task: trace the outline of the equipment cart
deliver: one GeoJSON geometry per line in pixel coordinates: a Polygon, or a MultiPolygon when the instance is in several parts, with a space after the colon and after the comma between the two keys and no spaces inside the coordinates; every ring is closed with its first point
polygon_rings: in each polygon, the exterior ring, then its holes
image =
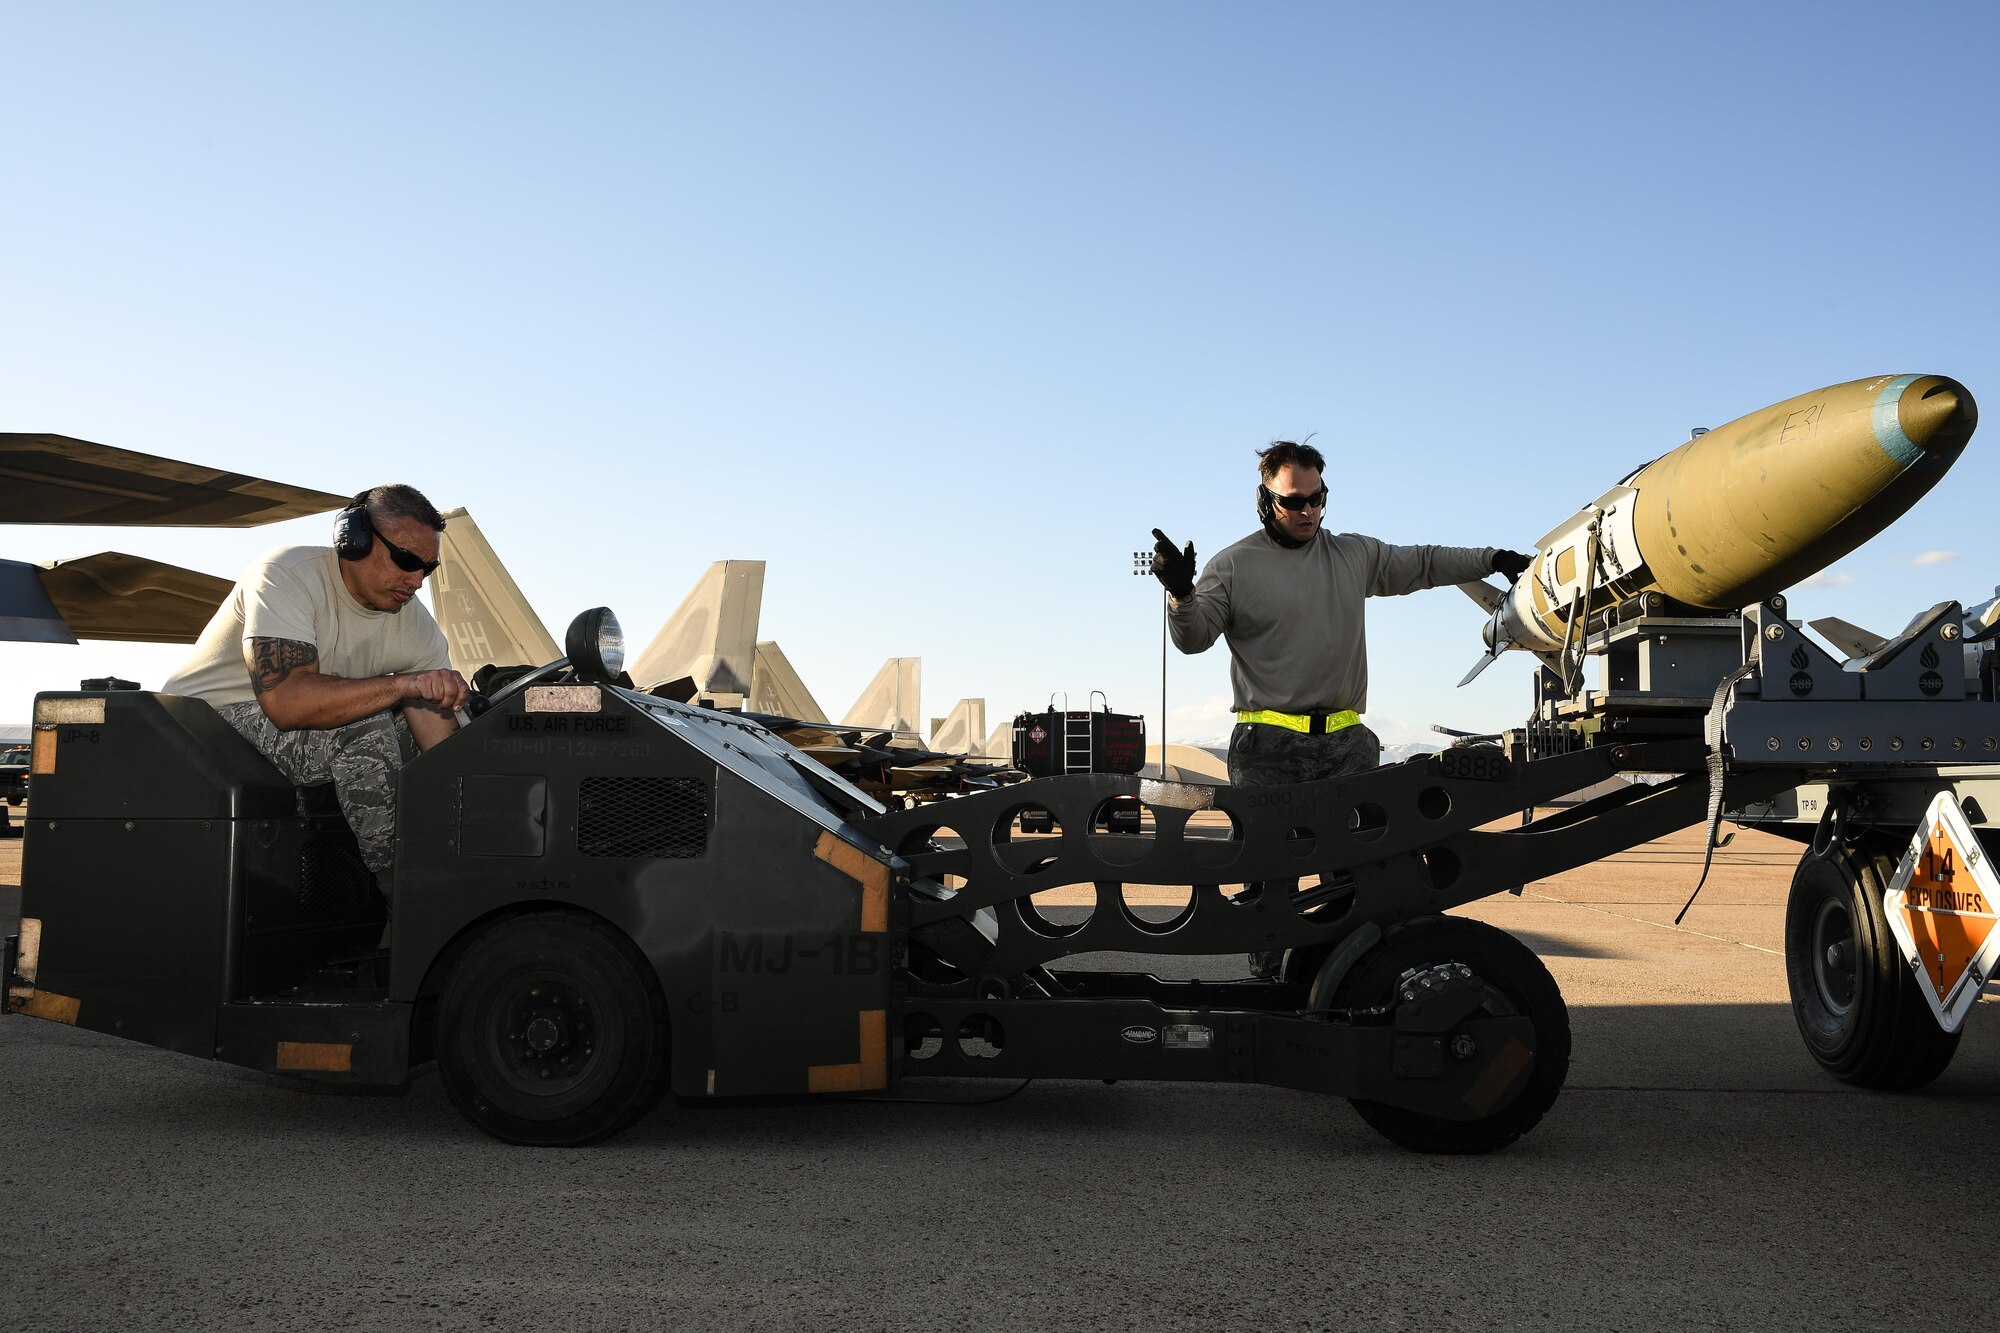
{"type": "MultiPolygon", "coordinates": [[[[1693,824],[1729,806],[1774,821],[1816,799],[1828,811],[1794,884],[1793,983],[1808,1044],[1832,1071],[1859,1082],[1905,1087],[1942,1069],[1951,1045],[1913,1019],[1921,970],[1897,959],[1878,898],[1920,804],[1962,790],[1955,766],[2000,758],[2000,718],[1987,671],[1959,672],[1960,608],[1937,607],[1875,660],[1849,671],[1789,628],[1776,601],[1670,641],[1682,628],[1636,618],[1595,631],[1613,671],[1604,690],[1550,691],[1531,728],[1352,777],[1280,788],[1203,787],[1086,772],[891,812],[753,722],[620,688],[581,616],[565,658],[513,683],[464,729],[406,766],[399,801],[395,916],[384,953],[382,904],[323,792],[297,792],[203,703],[139,691],[50,692],[37,697],[21,935],[6,941],[7,1010],[299,1078],[395,1089],[432,1060],[454,1105],[483,1130],[516,1143],[580,1145],[617,1132],[671,1091],[688,1098],[894,1091],[924,1076],[1251,1081],[1342,1096],[1391,1140],[1422,1151],[1473,1152],[1501,1147],[1532,1127],[1557,1099],[1569,1065],[1570,1027],[1561,993],[1535,954],[1506,933],[1447,911],[1693,824]],[[1287,951],[1274,980],[1177,981],[1068,966],[1082,953],[1210,955],[1287,951]],[[1667,776],[1520,822],[1530,812],[1626,771],[1667,776]],[[1186,905],[1166,921],[1135,904],[1128,885],[1183,885],[1186,905]],[[1064,885],[1089,897],[1084,920],[1039,905],[1064,885]],[[1140,831],[1109,826],[1106,811],[1138,804],[1140,831]],[[1047,811],[1049,835],[1022,834],[1026,812],[1047,811]]],[[[1989,854],[1985,809],[1965,808],[1971,847],[1989,854]]]]}

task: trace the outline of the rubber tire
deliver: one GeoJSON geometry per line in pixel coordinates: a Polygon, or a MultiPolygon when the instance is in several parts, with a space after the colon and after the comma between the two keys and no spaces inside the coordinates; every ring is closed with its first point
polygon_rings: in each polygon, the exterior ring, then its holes
{"type": "Polygon", "coordinates": [[[1340,1010],[1389,1004],[1405,971],[1456,962],[1464,964],[1505,1002],[1489,1002],[1489,1013],[1513,1012],[1531,1019],[1537,1045],[1528,1082],[1516,1098],[1486,1117],[1472,1121],[1448,1120],[1380,1102],[1352,1098],[1351,1105],[1370,1126],[1400,1146],[1420,1152],[1443,1154],[1481,1154],[1506,1146],[1534,1127],[1554,1104],[1566,1079],[1572,1045],[1568,1011],[1557,984],[1537,955],[1512,936],[1483,922],[1431,915],[1392,927],[1372,950],[1359,959],[1335,988],[1332,1005],[1340,1010]]]}
{"type": "Polygon", "coordinates": [[[576,911],[554,911],[512,918],[493,924],[468,946],[443,989],[437,1024],[438,1067],[449,1099],[468,1120],[490,1135],[512,1144],[572,1148],[599,1141],[629,1126],[655,1107],[665,1090],[669,1072],[669,1027],[664,997],[652,967],[622,933],[595,917],[576,911]],[[546,1090],[517,1073],[503,1052],[509,1011],[544,981],[585,1000],[594,1028],[577,1073],[546,1090]]]}
{"type": "Polygon", "coordinates": [[[1796,869],[1788,898],[1785,922],[1785,960],[1794,1016],[1809,1054],[1828,1072],[1851,1085],[1880,1090],[1911,1090],[1931,1082],[1945,1070],[1956,1052],[1960,1034],[1943,1032],[1909,969],[1889,927],[1882,900],[1897,861],[1878,848],[1863,848],[1822,857],[1807,853],[1796,869]],[[1854,958],[1851,995],[1843,1012],[1837,995],[1815,967],[1816,927],[1828,908],[1847,912],[1854,958]]]}

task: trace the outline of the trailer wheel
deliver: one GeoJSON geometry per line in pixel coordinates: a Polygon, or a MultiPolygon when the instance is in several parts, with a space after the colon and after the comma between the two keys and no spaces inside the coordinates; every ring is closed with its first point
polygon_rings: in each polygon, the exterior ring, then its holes
{"type": "Polygon", "coordinates": [[[538,1146],[581,1146],[610,1136],[639,1119],[659,1101],[668,1076],[668,1025],[664,999],[651,968],[624,937],[597,919],[575,912],[544,912],[499,922],[471,943],[445,985],[438,1016],[438,1061],[442,1080],[451,1102],[480,1129],[507,1142],[538,1146]]]}
{"type": "Polygon", "coordinates": [[[1520,1015],[1529,1018],[1535,1033],[1534,1063],[1526,1083],[1514,1099],[1478,1120],[1448,1120],[1381,1102],[1353,1098],[1351,1104],[1368,1124],[1398,1145],[1417,1151],[1447,1154],[1485,1153],[1508,1145],[1537,1124],[1554,1103],[1566,1079],[1572,1041],[1567,1010],[1558,986],[1537,955],[1512,936],[1485,923],[1461,918],[1427,916],[1394,928],[1349,971],[1334,992],[1332,1006],[1344,1009],[1381,1006],[1392,1002],[1404,972],[1461,962],[1485,983],[1489,995],[1484,1012],[1495,1016],[1520,1015]]]}
{"type": "Polygon", "coordinates": [[[1859,1087],[1906,1091],[1927,1084],[1943,1072],[1955,1054],[1960,1035],[1942,1031],[1905,963],[1885,916],[1883,897],[1896,863],[1889,856],[1867,850],[1802,858],[1793,878],[1786,911],[1785,951],[1787,976],[1796,1021],[1809,1053],[1828,1073],[1859,1087]]]}

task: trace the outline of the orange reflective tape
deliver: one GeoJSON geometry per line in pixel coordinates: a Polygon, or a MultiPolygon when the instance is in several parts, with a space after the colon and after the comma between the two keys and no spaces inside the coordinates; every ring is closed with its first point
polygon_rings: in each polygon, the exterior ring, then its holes
{"type": "Polygon", "coordinates": [[[849,1064],[811,1066],[807,1069],[809,1091],[815,1093],[850,1092],[885,1088],[887,1084],[887,1027],[885,1010],[863,1010],[859,1015],[859,1061],[849,1064]]]}
{"type": "Polygon", "coordinates": [[[279,1041],[276,1050],[276,1068],[281,1071],[351,1072],[352,1067],[352,1045],[344,1043],[312,1043],[279,1041]]]}
{"type": "Polygon", "coordinates": [[[9,1003],[16,1011],[27,1016],[70,1025],[77,1024],[81,1001],[77,999],[45,991],[37,991],[25,997],[11,997],[9,1003]]]}
{"type": "Polygon", "coordinates": [[[887,931],[889,874],[888,867],[830,832],[822,832],[817,843],[814,855],[860,884],[862,891],[860,931],[879,933],[887,931]]]}
{"type": "Polygon", "coordinates": [[[31,757],[31,775],[51,775],[55,769],[57,733],[53,728],[37,728],[33,733],[31,757]]]}

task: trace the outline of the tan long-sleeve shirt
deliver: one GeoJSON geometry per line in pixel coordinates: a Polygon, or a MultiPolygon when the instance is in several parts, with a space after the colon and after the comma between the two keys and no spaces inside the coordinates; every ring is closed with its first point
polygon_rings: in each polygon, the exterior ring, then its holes
{"type": "Polygon", "coordinates": [[[1481,579],[1491,572],[1494,548],[1460,548],[1430,545],[1394,546],[1362,534],[1320,532],[1303,548],[1285,549],[1261,529],[1211,557],[1189,598],[1169,601],[1169,630],[1176,645],[1183,653],[1200,653],[1222,636],[1229,645],[1235,709],[1298,713],[1366,710],[1368,681],[1364,607],[1366,597],[1402,595],[1426,588],[1481,579]]]}

